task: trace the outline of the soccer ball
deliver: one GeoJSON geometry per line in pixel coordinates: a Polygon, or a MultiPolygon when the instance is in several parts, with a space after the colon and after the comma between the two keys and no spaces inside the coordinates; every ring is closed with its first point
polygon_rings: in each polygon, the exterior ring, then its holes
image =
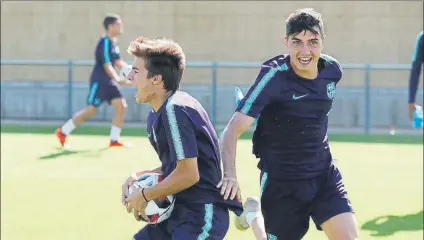
{"type": "Polygon", "coordinates": [[[131,71],[132,70],[132,66],[130,65],[126,65],[126,66],[121,68],[119,75],[119,76],[121,80],[122,82],[122,80],[126,80],[128,75],[131,71]]]}
{"type": "MultiPolygon", "coordinates": [[[[172,194],[166,197],[161,199],[150,200],[147,205],[145,209],[145,213],[148,218],[147,224],[154,224],[159,223],[169,218],[173,210],[175,201],[175,198],[172,194]]],[[[163,180],[163,175],[156,173],[145,173],[137,178],[137,180],[130,186],[129,191],[129,196],[138,188],[147,188],[152,187],[157,184],[163,180]]]]}

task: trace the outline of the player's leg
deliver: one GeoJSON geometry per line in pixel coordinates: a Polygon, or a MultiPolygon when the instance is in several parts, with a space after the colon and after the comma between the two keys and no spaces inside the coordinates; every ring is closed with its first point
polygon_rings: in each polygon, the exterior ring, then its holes
{"type": "Polygon", "coordinates": [[[346,213],[342,213],[335,216],[331,218],[322,224],[321,223],[321,227],[326,234],[330,240],[358,240],[357,222],[354,214],[350,212],[346,213]]]}
{"type": "Polygon", "coordinates": [[[322,180],[324,184],[322,188],[320,189],[312,208],[312,217],[316,225],[318,230],[323,230],[330,240],[353,240],[358,239],[358,225],[350,201],[349,201],[345,187],[342,181],[342,177],[338,169],[334,166],[332,166],[327,174],[325,179],[322,180]]]}
{"type": "Polygon", "coordinates": [[[264,220],[261,211],[260,199],[253,197],[248,197],[244,205],[244,210],[242,214],[238,217],[236,217],[235,223],[237,228],[240,230],[246,230],[251,226],[257,240],[266,240],[267,238],[265,230],[264,220]]]}
{"type": "Polygon", "coordinates": [[[112,120],[112,124],[110,134],[110,146],[129,146],[119,141],[120,136],[123,125],[127,107],[127,103],[125,99],[119,86],[113,85],[108,87],[108,96],[110,103],[114,109],[116,111],[112,120]]]}
{"type": "Polygon", "coordinates": [[[275,240],[279,239],[290,240],[298,240],[303,238],[309,228],[309,214],[308,214],[310,202],[306,200],[310,194],[305,189],[303,182],[291,181],[287,181],[281,182],[268,179],[267,173],[263,173],[261,176],[261,208],[264,220],[266,233],[269,240],[275,240]],[[302,194],[299,196],[298,192],[302,194]]]}
{"type": "Polygon", "coordinates": [[[102,95],[104,94],[97,83],[91,83],[90,86],[90,91],[87,100],[87,106],[74,114],[72,118],[70,119],[63,125],[55,131],[57,137],[62,146],[65,146],[67,138],[76,127],[92,117],[96,114],[97,107],[101,105],[103,99],[102,95]]]}
{"type": "Polygon", "coordinates": [[[266,232],[265,229],[264,220],[262,216],[259,217],[255,218],[254,218],[251,224],[252,230],[254,233],[257,240],[267,240],[266,232]]]}

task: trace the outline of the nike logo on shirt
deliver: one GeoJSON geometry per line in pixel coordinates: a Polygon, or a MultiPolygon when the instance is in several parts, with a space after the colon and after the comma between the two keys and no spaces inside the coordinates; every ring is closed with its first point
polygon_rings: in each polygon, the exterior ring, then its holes
{"type": "Polygon", "coordinates": [[[296,96],[294,93],[293,96],[293,100],[297,100],[307,96],[308,94],[303,95],[299,96],[296,96]]]}

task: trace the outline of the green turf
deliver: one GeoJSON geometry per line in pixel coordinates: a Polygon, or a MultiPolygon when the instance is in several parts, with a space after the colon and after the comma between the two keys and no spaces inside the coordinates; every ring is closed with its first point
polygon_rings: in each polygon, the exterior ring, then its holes
{"type": "MultiPolygon", "coordinates": [[[[159,160],[145,137],[124,137],[135,146],[129,149],[109,149],[105,147],[108,143],[108,136],[94,135],[107,130],[89,129],[93,135],[82,135],[84,128],[78,129],[70,139],[73,149],[67,151],[59,148],[55,138],[51,133],[54,128],[37,128],[38,134],[34,128],[21,128],[21,132],[25,133],[24,129],[32,129],[31,134],[17,134],[9,128],[2,128],[1,142],[1,239],[10,240],[30,239],[35,240],[86,240],[100,239],[105,240],[128,239],[143,225],[133,220],[133,215],[127,214],[120,202],[120,188],[123,181],[132,171],[153,168],[159,166],[159,160]]],[[[378,239],[409,240],[422,239],[423,231],[423,154],[422,145],[414,144],[398,144],[333,142],[331,146],[333,154],[342,173],[361,228],[360,235],[361,239],[378,239]]],[[[259,189],[256,161],[250,153],[251,144],[249,140],[241,140],[238,146],[237,159],[238,173],[243,196],[258,195],[259,189]]],[[[254,240],[251,231],[239,232],[232,224],[227,239],[232,240],[254,240]]],[[[310,240],[326,239],[325,234],[316,230],[312,223],[305,239],[310,240]]],[[[143,132],[138,130],[124,133],[143,136],[143,132]]]]}
{"type": "MultiPolygon", "coordinates": [[[[375,135],[353,134],[330,134],[329,138],[331,142],[352,142],[375,143],[385,143],[396,144],[400,143],[409,144],[423,144],[423,135],[375,135]]],[[[26,134],[30,133],[45,134],[51,134],[58,126],[38,126],[36,127],[28,125],[1,124],[1,132],[8,133],[20,133],[26,134]]],[[[79,126],[73,133],[73,135],[109,135],[110,127],[79,126]]],[[[122,132],[122,136],[147,136],[145,129],[141,128],[124,128],[122,132]]],[[[251,139],[253,133],[244,133],[241,138],[244,139],[251,139]]]]}

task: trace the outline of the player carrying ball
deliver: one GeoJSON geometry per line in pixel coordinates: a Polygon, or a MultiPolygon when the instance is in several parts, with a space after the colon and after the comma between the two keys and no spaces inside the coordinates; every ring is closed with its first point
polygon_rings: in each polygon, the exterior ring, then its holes
{"type": "Polygon", "coordinates": [[[184,72],[186,59],[182,48],[172,40],[139,38],[130,44],[128,51],[135,59],[128,77],[137,90],[135,97],[137,103],[148,104],[152,107],[148,117],[147,124],[148,137],[161,162],[161,166],[153,171],[163,174],[164,180],[152,187],[139,190],[128,197],[128,187],[134,179],[130,176],[123,186],[123,202],[130,213],[133,209],[136,220],[146,219],[144,210],[149,200],[156,199],[170,195],[175,195],[176,199],[172,214],[168,219],[155,225],[148,225],[142,229],[134,236],[135,240],[223,240],[229,228],[229,209],[240,215],[242,211],[241,202],[234,200],[224,200],[216,186],[222,178],[221,161],[217,136],[214,128],[210,121],[206,111],[198,101],[188,94],[178,90],[184,72]]]}

